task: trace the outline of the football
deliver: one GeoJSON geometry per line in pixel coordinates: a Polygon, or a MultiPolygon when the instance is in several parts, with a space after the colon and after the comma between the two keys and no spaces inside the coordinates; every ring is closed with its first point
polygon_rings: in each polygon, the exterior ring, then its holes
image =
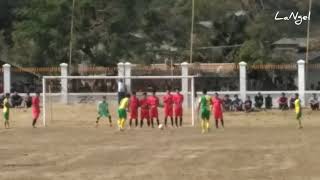
{"type": "Polygon", "coordinates": [[[164,128],[164,125],[163,124],[159,124],[158,128],[161,130],[165,129],[164,128]]]}

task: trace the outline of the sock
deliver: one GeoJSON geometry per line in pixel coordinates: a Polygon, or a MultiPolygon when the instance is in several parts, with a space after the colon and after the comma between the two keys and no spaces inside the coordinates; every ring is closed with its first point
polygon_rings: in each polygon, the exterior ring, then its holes
{"type": "Polygon", "coordinates": [[[125,119],[122,119],[121,124],[121,128],[124,129],[125,125],[125,119]]]}
{"type": "Polygon", "coordinates": [[[205,131],[205,123],[203,119],[201,122],[201,125],[202,131],[205,131]]]}
{"type": "Polygon", "coordinates": [[[208,120],[206,123],[206,129],[209,130],[210,126],[210,124],[208,120]]]}
{"type": "Polygon", "coordinates": [[[121,119],[120,119],[116,122],[118,123],[118,127],[121,128],[121,119]]]}

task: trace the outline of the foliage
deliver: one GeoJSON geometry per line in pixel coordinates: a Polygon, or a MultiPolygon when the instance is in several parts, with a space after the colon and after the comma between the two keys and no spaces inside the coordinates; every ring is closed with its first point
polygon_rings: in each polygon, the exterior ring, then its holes
{"type": "MultiPolygon", "coordinates": [[[[191,0],[97,0],[75,0],[74,21],[74,31],[72,59],[73,64],[85,62],[98,65],[114,65],[120,61],[127,61],[150,64],[173,56],[181,61],[186,60],[189,54],[190,44],[191,10],[191,0]]],[[[308,1],[294,0],[283,1],[273,0],[196,0],[195,7],[194,55],[193,59],[198,62],[231,62],[246,61],[250,63],[265,63],[271,61],[282,62],[271,58],[272,43],[282,37],[304,37],[306,33],[306,23],[298,27],[286,22],[277,23],[273,20],[276,9],[307,11],[308,7],[308,1]],[[230,48],[218,48],[221,46],[231,46],[230,48]],[[241,48],[232,46],[242,44],[241,48]],[[208,23],[205,27],[201,22],[208,23]]],[[[5,43],[9,48],[9,60],[24,66],[43,66],[56,65],[62,62],[69,62],[70,28],[72,13],[72,0],[0,0],[0,29],[3,33],[5,43]]],[[[320,3],[314,2],[313,17],[319,17],[320,3]]]]}

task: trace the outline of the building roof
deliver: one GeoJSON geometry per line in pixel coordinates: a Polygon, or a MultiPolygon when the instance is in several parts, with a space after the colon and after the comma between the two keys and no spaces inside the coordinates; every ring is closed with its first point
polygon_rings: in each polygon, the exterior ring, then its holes
{"type": "Polygon", "coordinates": [[[307,42],[306,38],[283,38],[273,43],[273,45],[283,45],[292,46],[305,47],[307,46],[307,42]]]}

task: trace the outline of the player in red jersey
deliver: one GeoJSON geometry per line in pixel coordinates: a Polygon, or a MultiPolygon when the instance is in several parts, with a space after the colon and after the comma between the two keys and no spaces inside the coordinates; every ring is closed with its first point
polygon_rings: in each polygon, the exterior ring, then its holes
{"type": "Polygon", "coordinates": [[[176,92],[176,93],[173,97],[173,101],[175,109],[174,108],[175,114],[175,123],[176,127],[182,127],[183,115],[183,105],[184,97],[181,93],[180,95],[180,91],[177,87],[176,92]],[[180,121],[180,124],[178,124],[178,117],[180,121]]]}
{"type": "Polygon", "coordinates": [[[174,126],[173,115],[173,96],[171,94],[169,89],[167,89],[166,94],[163,98],[164,109],[165,119],[164,118],[165,122],[165,126],[167,127],[167,120],[169,116],[171,119],[172,128],[174,126]]]}
{"type": "Polygon", "coordinates": [[[129,101],[129,108],[130,114],[129,125],[131,129],[132,125],[132,121],[135,120],[135,127],[139,126],[138,125],[138,115],[139,101],[137,97],[136,96],[136,92],[132,92],[132,94],[129,101]]]}
{"type": "Polygon", "coordinates": [[[219,98],[219,94],[217,93],[215,93],[215,97],[212,100],[212,109],[214,113],[214,116],[217,130],[219,127],[219,119],[223,128],[224,128],[223,111],[223,100],[219,98]]]}
{"type": "Polygon", "coordinates": [[[145,118],[147,121],[148,127],[150,127],[149,111],[149,106],[147,97],[147,93],[145,92],[143,93],[143,97],[139,102],[141,114],[140,112],[141,119],[140,124],[141,129],[143,126],[143,122],[145,118]]]}
{"type": "Polygon", "coordinates": [[[154,90],[153,89],[152,95],[148,97],[148,103],[150,107],[150,119],[152,128],[154,128],[154,119],[156,119],[158,127],[160,123],[159,120],[158,113],[159,99],[156,95],[156,91],[154,90]]]}
{"type": "Polygon", "coordinates": [[[32,125],[34,129],[37,126],[35,126],[38,119],[40,115],[40,94],[41,93],[37,92],[35,97],[32,98],[32,115],[33,121],[32,125]]]}

